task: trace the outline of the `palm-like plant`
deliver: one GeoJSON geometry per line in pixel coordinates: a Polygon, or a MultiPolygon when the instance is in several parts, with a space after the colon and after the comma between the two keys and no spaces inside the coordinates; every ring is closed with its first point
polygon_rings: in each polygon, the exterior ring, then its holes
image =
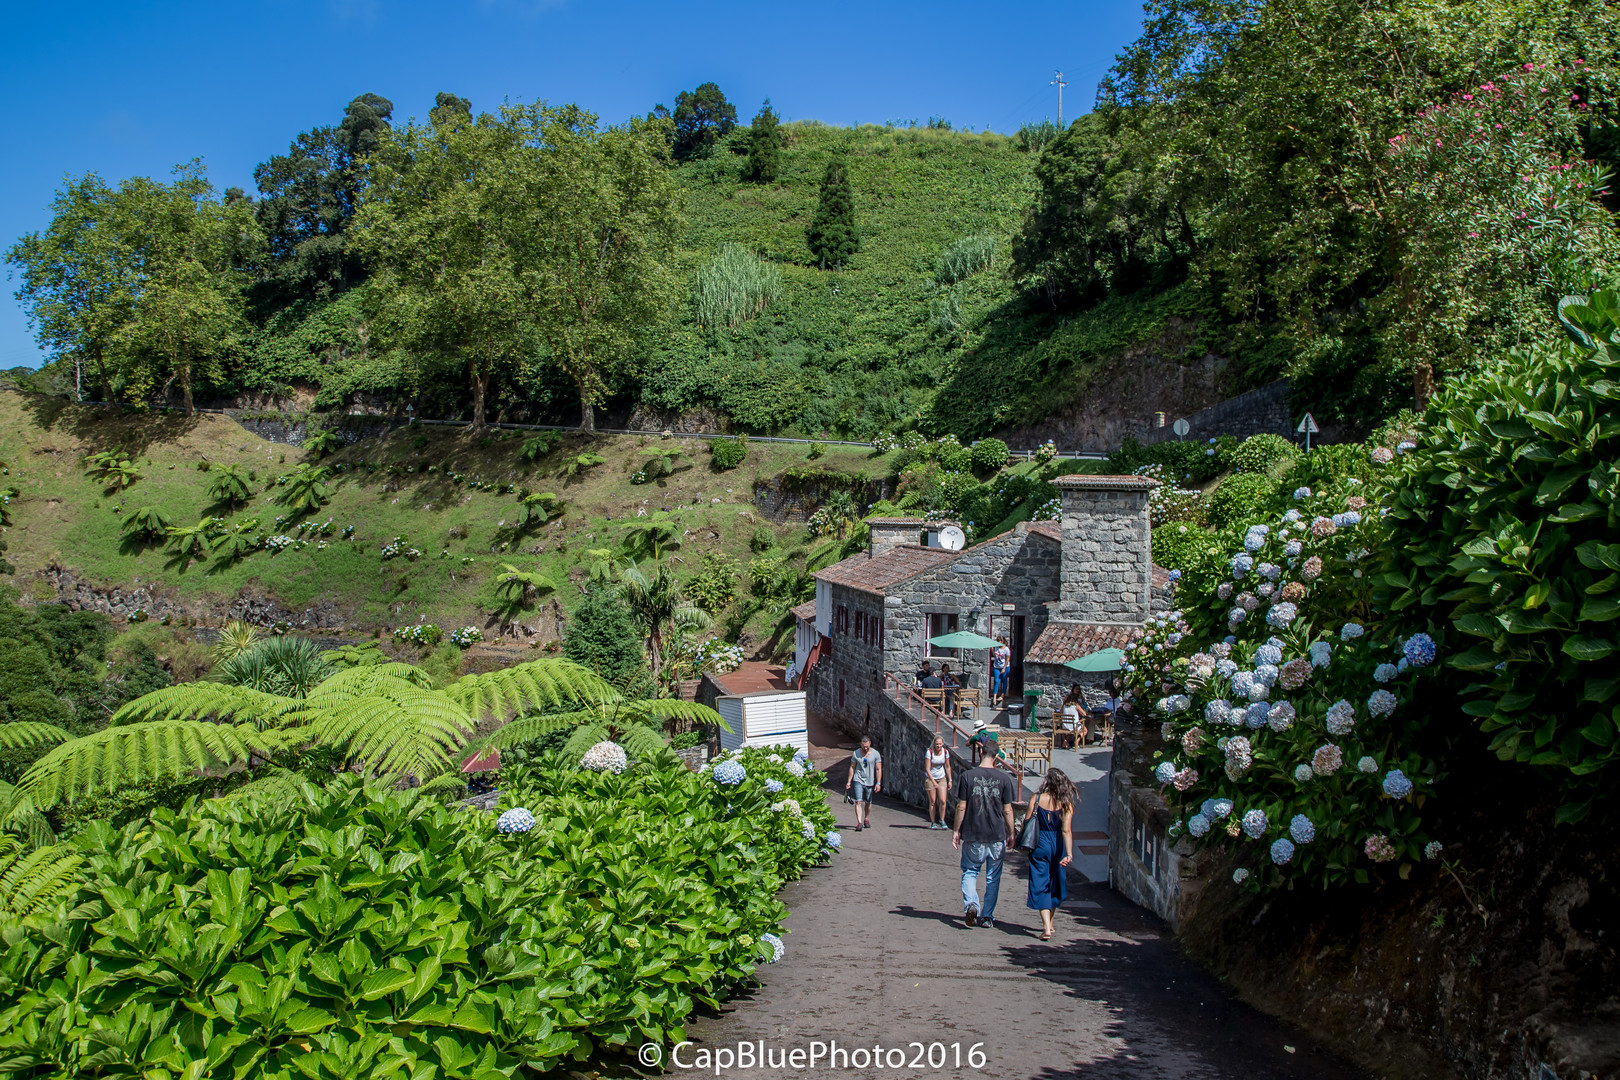
{"type": "Polygon", "coordinates": [[[564,502],[552,492],[530,493],[524,492],[519,495],[516,525],[520,531],[525,529],[542,525],[560,513],[564,502]]]}
{"type": "Polygon", "coordinates": [[[860,507],[852,495],[848,491],[836,490],[829,495],[824,502],[822,508],[826,513],[829,524],[839,540],[843,539],[851,525],[860,518],[860,507]]]}
{"type": "Polygon", "coordinates": [[[94,455],[92,469],[108,487],[125,490],[142,477],[132,460],[121,456],[103,461],[95,461],[94,458],[103,458],[107,455],[94,455]]]}
{"type": "Polygon", "coordinates": [[[312,466],[303,464],[277,480],[279,489],[273,499],[276,504],[289,508],[296,513],[313,512],[330,500],[330,492],[326,482],[332,473],[328,466],[312,466]]]}
{"type": "Polygon", "coordinates": [[[222,682],[284,697],[303,698],[337,670],[315,643],[303,638],[288,636],[276,636],[258,642],[248,649],[231,656],[218,664],[214,675],[222,682]]]}
{"type": "Polygon", "coordinates": [[[517,458],[536,461],[550,454],[559,441],[560,436],[554,433],[546,433],[529,437],[522,442],[517,451],[517,458]]]}
{"type": "Polygon", "coordinates": [[[171,519],[158,509],[148,506],[143,506],[125,516],[121,522],[121,534],[129,540],[147,540],[164,538],[171,526],[171,519]]]}
{"type": "Polygon", "coordinates": [[[552,580],[540,573],[522,571],[513,564],[505,563],[495,577],[496,591],[506,602],[510,609],[520,608],[532,597],[555,591],[556,585],[552,580]]]}
{"type": "Polygon", "coordinates": [[[438,690],[427,673],[406,663],[380,663],[351,667],[332,674],[297,698],[219,682],[196,682],[157,690],[121,707],[105,729],[76,739],[49,724],[0,724],[0,730],[34,728],[22,743],[35,746],[55,745],[27,770],[9,799],[12,814],[5,824],[16,829],[20,807],[32,813],[132,784],[210,771],[246,768],[276,774],[278,760],[292,750],[314,746],[327,747],[373,776],[410,777],[429,786],[447,787],[460,782],[452,770],[465,756],[475,727],[503,724],[520,713],[566,709],[593,716],[623,702],[623,695],[584,667],[563,659],[542,659],[493,672],[466,676],[438,690]]]}
{"type": "Polygon", "coordinates": [[[223,465],[211,471],[211,478],[207,493],[217,502],[228,503],[233,513],[238,503],[247,501],[252,495],[248,471],[239,465],[223,465]]]}
{"type": "Polygon", "coordinates": [[[83,861],[83,853],[63,846],[48,845],[29,849],[8,837],[0,836],[0,916],[9,921],[25,922],[52,912],[58,904],[76,892],[80,884],[78,870],[83,861]]]}
{"type": "Polygon", "coordinates": [[[629,523],[621,544],[626,553],[635,560],[648,559],[657,562],[666,552],[680,548],[682,532],[678,524],[661,510],[644,519],[638,519],[629,523]]]}
{"type": "Polygon", "coordinates": [[[649,638],[649,656],[653,674],[656,679],[662,671],[666,642],[678,635],[702,631],[713,625],[712,618],[686,596],[681,584],[667,565],[657,563],[649,574],[634,565],[623,572],[618,586],[636,619],[649,638]]]}
{"type": "Polygon", "coordinates": [[[670,475],[674,472],[675,464],[684,451],[678,446],[644,448],[641,453],[649,459],[643,469],[648,479],[656,479],[670,475]]]}
{"type": "Polygon", "coordinates": [[[303,442],[302,447],[306,451],[315,453],[318,459],[339,449],[344,445],[343,440],[336,432],[328,430],[314,435],[308,438],[303,442]]]}
{"type": "Polygon", "coordinates": [[[214,538],[224,527],[224,522],[217,518],[206,518],[191,526],[168,526],[166,532],[169,547],[183,571],[193,560],[206,558],[214,538]]]}
{"type": "Polygon", "coordinates": [[[211,653],[217,665],[253,648],[258,641],[258,634],[254,626],[234,620],[225,625],[221,630],[219,639],[212,648],[211,653]]]}
{"type": "Polygon", "coordinates": [[[577,478],[580,474],[589,469],[606,463],[606,458],[599,454],[587,451],[572,456],[565,460],[562,466],[561,472],[564,477],[571,479],[577,478]]]}

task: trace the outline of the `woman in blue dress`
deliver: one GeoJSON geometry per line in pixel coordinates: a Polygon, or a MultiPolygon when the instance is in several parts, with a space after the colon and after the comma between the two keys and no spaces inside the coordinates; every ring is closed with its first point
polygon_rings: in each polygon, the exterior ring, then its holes
{"type": "Polygon", "coordinates": [[[1073,859],[1072,818],[1079,797],[1076,787],[1060,769],[1050,768],[1028,812],[1037,815],[1037,837],[1029,858],[1029,882],[1027,906],[1040,912],[1043,924],[1040,941],[1050,940],[1053,935],[1053,912],[1068,895],[1066,871],[1073,859]]]}

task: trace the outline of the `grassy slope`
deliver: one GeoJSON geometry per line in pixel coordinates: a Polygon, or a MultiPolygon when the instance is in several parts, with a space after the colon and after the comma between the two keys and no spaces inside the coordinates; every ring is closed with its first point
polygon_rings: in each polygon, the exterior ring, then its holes
{"type": "MultiPolygon", "coordinates": [[[[489,582],[502,560],[545,573],[561,585],[554,598],[567,610],[577,599],[583,549],[615,544],[636,508],[670,509],[688,535],[679,554],[681,572],[695,572],[705,551],[725,551],[747,563],[749,537],[760,524],[751,501],[753,480],[805,462],[807,447],[753,443],[742,467],[722,475],[710,471],[706,444],[682,442],[695,455],[683,458],[675,475],[658,484],[630,485],[627,477],[645,461],[641,437],[574,437],[536,466],[515,459],[519,436],[491,440],[485,448],[457,429],[407,429],[348,448],[328,460],[379,464],[377,472],[348,471],[338,478],[332,500],[314,519],[355,526],[354,543],[331,540],[324,550],[260,552],[230,567],[196,564],[182,571],[160,547],[125,549],[118,523],[134,507],[155,506],[183,525],[212,513],[199,460],[241,464],[259,470],[253,504],[228,518],[258,517],[268,533],[281,509],[266,502],[265,484],[304,459],[298,449],[263,441],[224,417],[117,416],[37,396],[0,392],[0,453],[21,493],[7,537],[19,584],[49,590],[35,575],[52,561],[93,582],[123,587],[155,584],[191,601],[221,600],[244,590],[264,593],[288,609],[330,603],[346,625],[362,628],[414,624],[421,617],[442,627],[487,626],[494,601],[489,582]],[[488,480],[555,492],[568,501],[564,517],[501,552],[500,522],[513,516],[514,497],[467,489],[420,470],[431,464],[488,480]],[[82,468],[83,455],[115,446],[138,452],[143,478],[125,493],[110,494],[82,468]],[[589,446],[609,460],[573,483],[556,476],[558,459],[589,446]],[[418,562],[380,560],[379,548],[401,534],[424,553],[418,562]],[[415,466],[418,472],[389,474],[386,465],[415,466]]],[[[868,451],[833,447],[813,467],[885,473],[887,466],[868,451]]],[[[774,529],[785,545],[803,543],[802,525],[774,529]]]]}
{"type": "Polygon", "coordinates": [[[679,166],[688,222],[678,266],[689,288],[698,270],[723,243],[740,243],[776,264],[783,276],[782,294],[762,316],[736,331],[707,332],[696,326],[688,303],[673,334],[662,334],[644,373],[644,401],[656,407],[676,409],[702,403],[717,407],[745,428],[868,433],[922,419],[928,429],[975,437],[1041,417],[1072,400],[1103,361],[1159,334],[1170,316],[1195,314],[1196,299],[1180,289],[1163,298],[1121,298],[1077,316],[1059,319],[1019,295],[1006,273],[1011,241],[1035,192],[1034,156],[1001,135],[790,124],[781,177],[770,186],[742,182],[743,157],[723,149],[708,159],[679,166]],[[863,245],[849,267],[835,273],[814,267],[805,239],[826,164],[840,152],[849,163],[863,245]],[[959,329],[941,330],[931,311],[943,295],[933,276],[938,257],[955,239],[984,231],[1002,239],[998,262],[955,287],[961,313],[959,329]]]}

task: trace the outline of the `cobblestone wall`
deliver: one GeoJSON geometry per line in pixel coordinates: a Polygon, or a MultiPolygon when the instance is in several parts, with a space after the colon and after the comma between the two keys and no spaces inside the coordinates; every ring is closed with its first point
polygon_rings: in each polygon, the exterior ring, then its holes
{"type": "MultiPolygon", "coordinates": [[[[1232,435],[1241,438],[1263,433],[1271,433],[1293,438],[1295,420],[1290,411],[1289,400],[1291,381],[1283,378],[1185,416],[1189,426],[1188,439],[1201,440],[1222,435],[1232,435]]],[[[1168,416],[1164,428],[1150,428],[1138,434],[1138,440],[1146,445],[1177,438],[1171,425],[1176,417],[1168,416]]]]}

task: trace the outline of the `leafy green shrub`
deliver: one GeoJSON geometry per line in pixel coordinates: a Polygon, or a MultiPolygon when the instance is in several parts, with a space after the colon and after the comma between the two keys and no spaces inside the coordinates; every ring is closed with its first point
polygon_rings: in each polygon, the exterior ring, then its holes
{"type": "Polygon", "coordinates": [[[954,444],[940,445],[936,458],[941,468],[948,472],[968,473],[972,466],[972,457],[970,449],[954,444]]]}
{"type": "Polygon", "coordinates": [[[637,685],[647,677],[644,639],[628,606],[614,589],[599,586],[587,588],[564,630],[561,655],[580,664],[616,686],[637,685]]]}
{"type": "Polygon", "coordinates": [[[810,445],[807,455],[807,460],[816,460],[824,456],[826,452],[826,448],[825,444],[819,441],[813,441],[810,445]]]}
{"type": "Polygon", "coordinates": [[[731,603],[737,592],[738,563],[733,557],[722,552],[710,552],[703,555],[701,571],[686,583],[685,590],[697,605],[712,614],[721,610],[731,603]]]}
{"type": "Polygon", "coordinates": [[[774,300],[781,290],[781,272],[754,253],[737,244],[724,244],[711,261],[699,269],[696,278],[694,300],[698,325],[710,330],[725,328],[734,330],[759,314],[774,300]]]}
{"type": "Polygon", "coordinates": [[[761,525],[755,528],[750,536],[749,543],[750,550],[756,553],[762,553],[771,549],[777,545],[777,539],[775,534],[769,527],[761,525]]]}
{"type": "Polygon", "coordinates": [[[1179,570],[1184,573],[1194,567],[1206,554],[1216,539],[1200,527],[1182,522],[1171,522],[1154,527],[1151,536],[1151,556],[1154,564],[1169,570],[1179,570]]]}
{"type": "Polygon", "coordinates": [[[1241,473],[1269,474],[1276,467],[1299,454],[1298,448],[1289,440],[1278,435],[1268,433],[1251,436],[1220,455],[1224,463],[1234,471],[1241,473]]]}
{"type": "Polygon", "coordinates": [[[166,536],[168,528],[172,525],[171,519],[161,511],[153,507],[143,506],[125,516],[121,523],[121,532],[125,537],[141,540],[159,539],[166,536]]]}
{"type": "Polygon", "coordinates": [[[976,474],[987,475],[998,471],[1006,465],[1010,457],[1008,448],[1004,442],[998,439],[988,438],[977,441],[970,449],[970,457],[971,467],[976,474]]]}
{"type": "Polygon", "coordinates": [[[272,498],[273,502],[297,512],[313,512],[330,500],[330,490],[327,483],[331,475],[331,469],[325,466],[310,466],[304,463],[290,473],[277,478],[276,484],[280,489],[272,498]]]}
{"type": "Polygon", "coordinates": [[[46,930],[12,925],[3,962],[8,1024],[0,1039],[8,1060],[47,1063],[62,1076],[97,1073],[109,1031],[140,1033],[124,1050],[143,1074],[303,1077],[316,1062],[341,1062],[342,1076],[511,1075],[523,1064],[547,1070],[591,1059],[617,1073],[628,1049],[646,1040],[673,1042],[696,1007],[712,1007],[769,955],[786,909],[773,897],[784,882],[826,856],[831,815],[812,785],[753,750],[741,758],[746,780],[729,788],[668,758],[619,774],[540,764],[503,777],[509,798],[520,798],[534,825],[526,832],[498,833],[494,815],[452,812],[430,798],[338,777],[326,791],[311,786],[155,811],[150,821],[88,830],[82,883],[46,930]],[[66,978],[80,981],[79,1008],[55,1012],[53,988],[66,978]],[[783,784],[781,797],[764,791],[768,776],[783,784]],[[797,798],[800,813],[771,807],[797,798]]]}
{"type": "Polygon", "coordinates": [[[711,462],[715,471],[728,471],[737,467],[744,461],[747,455],[747,444],[746,436],[716,439],[711,442],[711,462]]]}
{"type": "Polygon", "coordinates": [[[561,434],[554,432],[545,432],[526,438],[520,445],[515,455],[520,459],[531,461],[537,461],[551,453],[561,440],[561,434]]]}
{"type": "Polygon", "coordinates": [[[328,430],[317,433],[306,439],[303,444],[303,449],[313,453],[318,457],[323,457],[342,448],[344,444],[342,439],[336,432],[328,430]]]}
{"type": "Polygon", "coordinates": [[[1265,512],[1271,505],[1279,489],[1278,482],[1261,475],[1249,473],[1236,473],[1226,478],[1208,497],[1206,511],[1209,521],[1219,528],[1265,512]]]}
{"type": "Polygon", "coordinates": [[[1180,483],[1201,483],[1218,475],[1224,468],[1220,456],[1220,443],[1215,441],[1209,443],[1170,441],[1145,446],[1128,436],[1119,448],[1108,454],[1109,471],[1118,474],[1130,474],[1147,465],[1161,465],[1167,470],[1166,477],[1180,483]]]}
{"type": "Polygon", "coordinates": [[[1620,678],[1616,678],[1620,600],[1620,527],[1615,500],[1620,468],[1616,379],[1620,372],[1620,295],[1599,292],[1586,304],[1566,300],[1561,312],[1583,340],[1511,358],[1442,392],[1431,402],[1416,449],[1397,456],[1381,446],[1374,451],[1399,463],[1389,522],[1403,540],[1390,546],[1384,578],[1391,608],[1414,623],[1443,619],[1471,646],[1449,658],[1450,665],[1475,676],[1464,692],[1464,711],[1479,718],[1499,756],[1547,768],[1565,783],[1569,799],[1559,812],[1562,820],[1580,819],[1599,795],[1613,790],[1620,767],[1620,678]]]}
{"type": "Polygon", "coordinates": [[[1061,133],[1061,129],[1048,118],[1038,123],[1026,123],[1021,126],[1015,137],[1015,144],[1020,151],[1029,152],[1038,152],[1061,133]]]}

